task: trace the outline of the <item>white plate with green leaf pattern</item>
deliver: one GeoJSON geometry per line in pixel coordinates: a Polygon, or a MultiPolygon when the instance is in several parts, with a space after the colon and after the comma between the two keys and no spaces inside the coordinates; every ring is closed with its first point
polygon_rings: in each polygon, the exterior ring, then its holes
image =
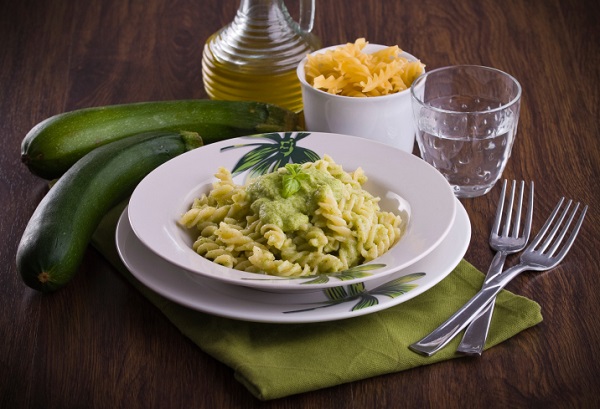
{"type": "Polygon", "coordinates": [[[374,279],[367,282],[315,290],[311,292],[291,293],[271,292],[230,284],[193,274],[168,262],[145,247],[133,232],[125,210],[119,220],[116,233],[116,244],[121,258],[134,277],[153,291],[172,301],[192,309],[219,316],[248,321],[275,323],[303,323],[339,320],[369,314],[400,304],[421,294],[434,286],[452,272],[467,250],[471,235],[471,225],[464,207],[457,201],[457,213],[448,235],[430,254],[408,267],[381,278],[374,279]]]}
{"type": "Polygon", "coordinates": [[[211,144],[180,155],[155,169],[138,185],[129,202],[129,220],[136,235],[150,250],[169,262],[198,275],[231,284],[274,291],[305,291],[309,282],[311,288],[328,288],[346,284],[360,283],[387,276],[420,260],[436,248],[447,235],[455,218],[456,202],[451,187],[439,172],[418,157],[387,145],[359,137],[317,132],[288,132],[263,134],[237,138],[211,144]],[[231,171],[237,184],[244,184],[248,177],[272,172],[274,167],[322,158],[326,153],[347,172],[362,167],[368,179],[363,188],[373,195],[380,197],[380,206],[383,210],[401,214],[408,222],[401,238],[388,252],[370,262],[341,272],[298,278],[279,277],[240,271],[225,267],[201,256],[192,249],[194,238],[176,222],[190,207],[193,199],[210,190],[219,167],[224,167],[231,171]]]}

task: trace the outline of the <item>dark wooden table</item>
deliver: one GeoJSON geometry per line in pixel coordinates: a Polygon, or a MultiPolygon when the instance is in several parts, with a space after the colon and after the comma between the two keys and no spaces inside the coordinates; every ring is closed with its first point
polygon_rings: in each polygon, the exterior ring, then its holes
{"type": "MultiPolygon", "coordinates": [[[[523,85],[523,101],[518,134],[505,177],[536,181],[535,231],[562,194],[591,205],[580,237],[565,261],[551,273],[521,275],[508,289],[539,302],[545,321],[474,359],[465,358],[268,402],[259,402],[233,378],[232,370],[204,353],[180,333],[98,253],[90,248],[75,280],[55,295],[42,296],[22,284],[15,267],[16,246],[30,215],[47,190],[46,182],[30,174],[20,162],[20,141],[34,124],[54,114],[84,107],[152,100],[205,98],[200,71],[202,44],[210,34],[233,18],[238,0],[168,0],[5,1],[0,10],[0,133],[3,144],[0,154],[0,266],[0,408],[103,408],[336,407],[353,408],[376,407],[513,407],[584,408],[599,407],[598,384],[600,377],[600,280],[599,261],[600,93],[600,6],[596,0],[474,0],[366,1],[318,0],[315,31],[327,46],[364,37],[372,43],[397,44],[423,61],[430,68],[465,63],[493,66],[513,74],[523,85]]],[[[487,241],[498,190],[483,197],[463,201],[473,224],[473,238],[465,259],[485,271],[492,257],[487,241]]],[[[293,14],[297,3],[288,4],[293,14]]]]}

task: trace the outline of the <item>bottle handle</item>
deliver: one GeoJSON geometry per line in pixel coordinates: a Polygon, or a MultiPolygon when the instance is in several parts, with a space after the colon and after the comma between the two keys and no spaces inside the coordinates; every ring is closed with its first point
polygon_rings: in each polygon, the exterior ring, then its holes
{"type": "Polygon", "coordinates": [[[298,24],[301,29],[306,32],[311,32],[314,26],[315,10],[315,4],[316,0],[300,0],[300,9],[299,20],[298,24]]]}

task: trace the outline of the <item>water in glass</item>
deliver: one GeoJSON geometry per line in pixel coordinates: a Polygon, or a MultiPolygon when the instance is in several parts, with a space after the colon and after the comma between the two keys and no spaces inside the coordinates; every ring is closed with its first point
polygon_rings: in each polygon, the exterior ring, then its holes
{"type": "Polygon", "coordinates": [[[455,190],[457,197],[474,197],[487,193],[494,185],[500,177],[505,165],[509,158],[517,127],[518,117],[518,107],[516,112],[512,109],[498,109],[503,103],[490,99],[466,96],[439,97],[428,101],[428,105],[435,108],[444,108],[439,110],[423,108],[418,117],[417,139],[423,159],[434,166],[444,175],[455,190]]]}

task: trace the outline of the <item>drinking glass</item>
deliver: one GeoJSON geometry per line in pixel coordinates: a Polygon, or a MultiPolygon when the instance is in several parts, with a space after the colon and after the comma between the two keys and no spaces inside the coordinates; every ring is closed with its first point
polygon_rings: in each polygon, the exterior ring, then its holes
{"type": "Polygon", "coordinates": [[[480,196],[489,192],[500,178],[510,156],[518,124],[521,96],[521,87],[518,81],[510,75],[497,69],[472,65],[459,65],[435,69],[420,76],[411,87],[412,105],[416,131],[416,138],[422,158],[443,174],[453,188],[456,196],[460,198],[468,198],[480,196]]]}

